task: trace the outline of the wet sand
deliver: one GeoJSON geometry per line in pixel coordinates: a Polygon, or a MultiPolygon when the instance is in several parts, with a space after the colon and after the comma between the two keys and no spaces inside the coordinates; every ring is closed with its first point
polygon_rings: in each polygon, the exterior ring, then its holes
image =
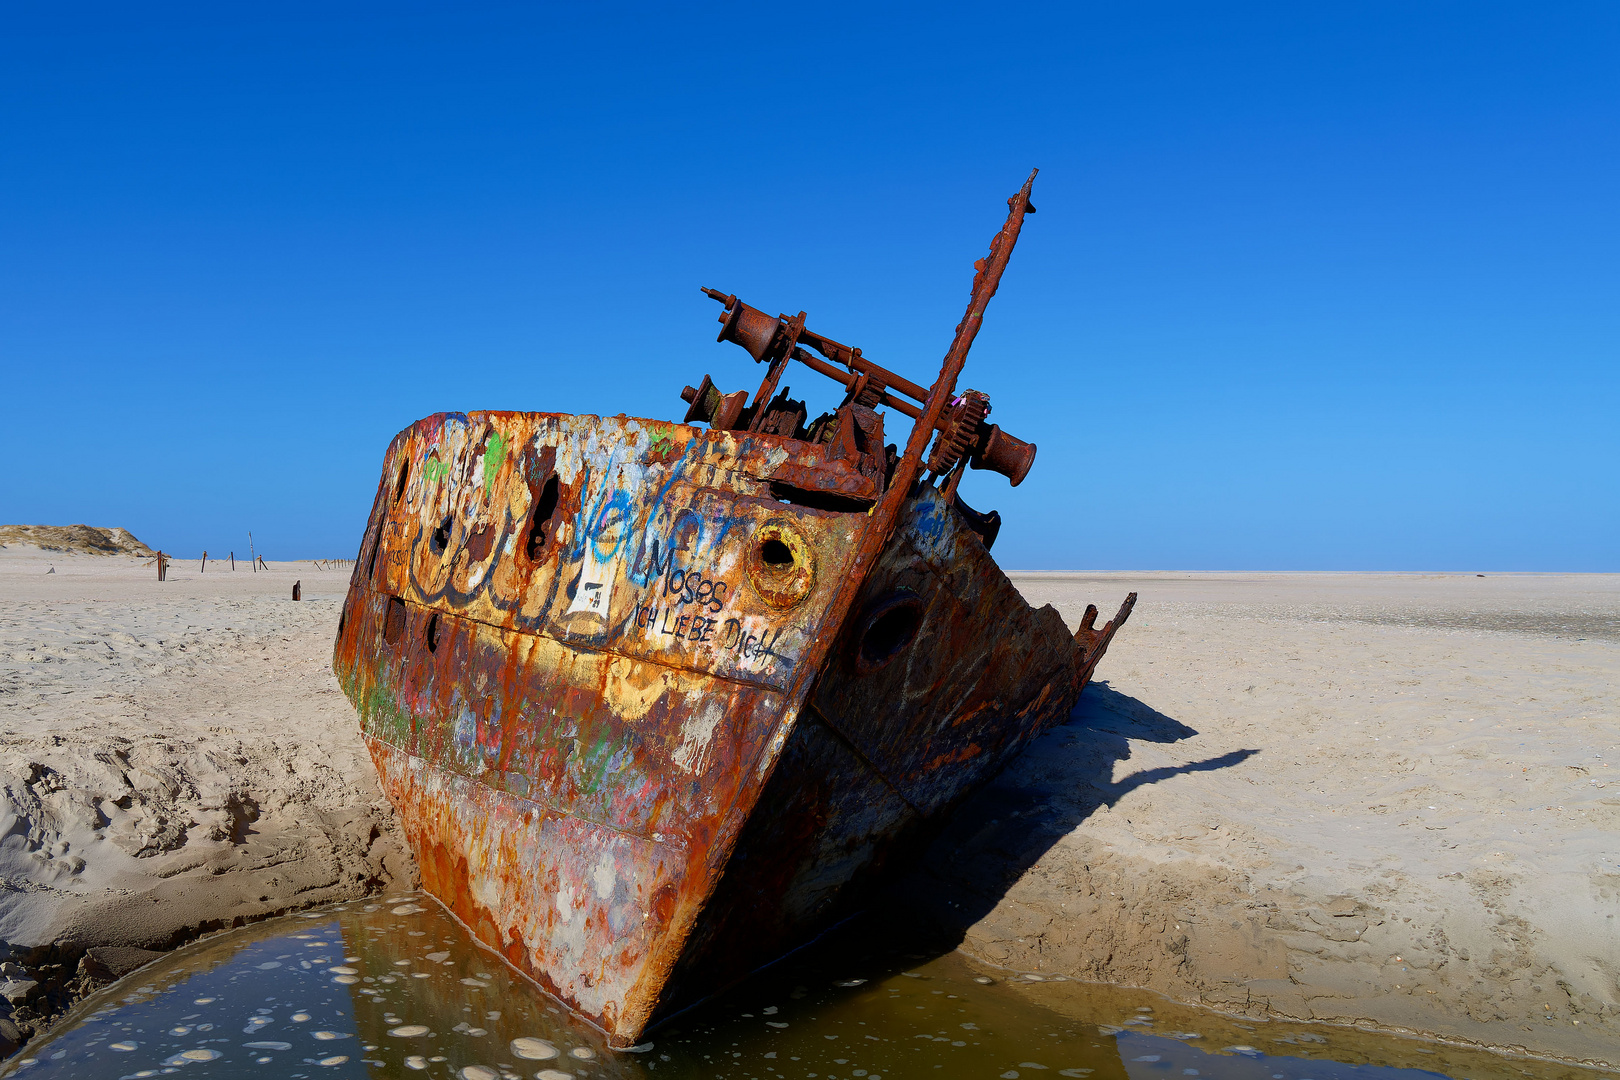
{"type": "MultiPolygon", "coordinates": [[[[1089,600],[1110,613],[1129,589],[1142,596],[1071,723],[1049,734],[964,810],[896,896],[953,929],[969,956],[1010,968],[1137,986],[1245,1016],[1356,1020],[1590,1061],[1620,1059],[1616,844],[1620,799],[1611,764],[1620,753],[1620,576],[1156,575],[1015,575],[1033,602],[1054,602],[1073,626],[1089,600]]],[[[175,562],[167,584],[135,559],[0,549],[0,877],[0,929],[10,964],[0,971],[0,1038],[42,1023],[91,986],[204,930],[413,883],[413,871],[329,664],[346,572],[277,563],[269,574],[175,562]]]]}

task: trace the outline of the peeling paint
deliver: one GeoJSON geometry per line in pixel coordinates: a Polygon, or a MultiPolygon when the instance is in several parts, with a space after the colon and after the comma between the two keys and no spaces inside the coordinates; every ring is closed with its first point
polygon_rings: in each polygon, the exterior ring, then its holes
{"type": "MultiPolygon", "coordinates": [[[[484,942],[624,1047],[663,1018],[745,976],[853,910],[880,874],[923,844],[956,804],[1045,728],[1067,715],[1134,601],[1098,630],[1093,608],[1075,636],[1053,609],[1030,610],[988,554],[995,531],[955,496],[969,459],[1021,480],[1035,449],[982,425],[988,399],[954,394],[955,381],[1028,206],[1027,183],[975,279],[973,299],[937,381],[925,391],[848,353],[852,380],[839,431],[824,441],[800,437],[803,413],[737,430],[619,417],[502,412],[438,413],[400,432],[390,444],[339,626],[333,667],[356,710],[383,788],[399,810],[427,888],[484,942]],[[898,411],[916,420],[903,453],[884,455],[881,418],[857,401],[891,402],[874,373],[923,402],[898,411]],[[924,451],[935,434],[956,441],[928,456],[949,472],[924,476],[924,451]]],[[[803,328],[803,315],[770,331],[779,353],[754,406],[763,407],[797,341],[837,346],[803,328]]],[[[693,391],[694,410],[721,399],[693,391]]]]}

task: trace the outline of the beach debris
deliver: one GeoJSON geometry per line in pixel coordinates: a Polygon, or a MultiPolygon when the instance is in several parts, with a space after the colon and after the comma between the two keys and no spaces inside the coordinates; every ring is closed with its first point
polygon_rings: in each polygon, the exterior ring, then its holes
{"type": "Polygon", "coordinates": [[[709,375],[683,391],[684,421],[525,412],[442,413],[414,423],[391,441],[340,619],[332,668],[357,711],[367,747],[418,857],[423,886],[487,945],[626,1048],[659,1021],[737,981],[857,910],[886,870],[921,849],[955,807],[1047,728],[1067,716],[1136,600],[1133,592],[1101,628],[1093,605],[1072,634],[1055,608],[1032,609],[990,556],[1002,518],[967,505],[958,489],[968,469],[991,471],[1018,485],[1030,472],[1037,448],[992,424],[990,396],[957,383],[1031,206],[1032,173],[975,269],[968,307],[933,382],[919,385],[808,326],[806,314],[772,316],[714,288],[702,291],[722,305],[719,340],[737,344],[765,371],[755,394],[720,391],[709,375]],[[842,400],[815,418],[783,381],[792,364],[833,379],[842,400]]]}
{"type": "Polygon", "coordinates": [[[301,601],[301,580],[299,580],[294,583],[292,590],[292,601],[301,601]]]}

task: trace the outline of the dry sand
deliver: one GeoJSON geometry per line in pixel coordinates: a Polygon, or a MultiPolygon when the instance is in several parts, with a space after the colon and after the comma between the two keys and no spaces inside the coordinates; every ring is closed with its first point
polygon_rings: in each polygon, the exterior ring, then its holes
{"type": "Polygon", "coordinates": [[[155,568],[139,559],[43,551],[13,544],[0,552],[0,957],[0,1040],[11,1041],[43,1025],[86,989],[202,932],[305,906],[355,897],[396,882],[410,884],[415,873],[357,732],[353,713],[330,672],[331,643],[349,574],[284,563],[258,573],[214,562],[199,576],[197,560],[171,563],[168,582],[158,583],[155,568]],[[291,602],[293,581],[302,579],[304,601],[291,602]]]}
{"type": "Polygon", "coordinates": [[[1138,986],[1245,1015],[1357,1021],[1582,1060],[1620,1063],[1620,842],[1620,576],[1322,574],[1072,575],[1015,575],[1032,602],[1054,602],[1073,626],[1089,599],[1107,611],[1130,589],[1142,595],[1070,725],[1048,734],[960,814],[904,892],[962,933],[966,952],[1007,967],[1138,986]]]}
{"type": "MultiPolygon", "coordinates": [[[[1242,1014],[1362,1021],[1578,1059],[1620,1061],[1620,870],[1616,870],[1620,781],[1620,578],[1595,576],[1221,575],[1017,575],[1031,600],[1054,602],[1073,626],[1089,600],[1109,612],[1131,588],[1143,597],[1070,724],[1051,733],[965,809],[898,893],[958,929],[965,951],[1010,968],[1135,985],[1242,1014]]],[[[80,990],[201,931],[401,883],[414,875],[329,662],[347,572],[276,563],[270,573],[177,561],[166,584],[137,559],[0,549],[0,933],[11,958],[0,970],[0,1036],[44,1022],[80,990]]]]}

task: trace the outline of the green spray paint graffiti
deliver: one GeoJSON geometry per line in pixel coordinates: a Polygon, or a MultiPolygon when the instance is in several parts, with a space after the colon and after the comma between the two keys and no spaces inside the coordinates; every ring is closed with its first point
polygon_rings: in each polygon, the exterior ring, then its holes
{"type": "Polygon", "coordinates": [[[492,431],[488,438],[483,459],[484,477],[484,485],[486,494],[492,487],[507,450],[508,444],[504,436],[498,431],[492,431]]]}

